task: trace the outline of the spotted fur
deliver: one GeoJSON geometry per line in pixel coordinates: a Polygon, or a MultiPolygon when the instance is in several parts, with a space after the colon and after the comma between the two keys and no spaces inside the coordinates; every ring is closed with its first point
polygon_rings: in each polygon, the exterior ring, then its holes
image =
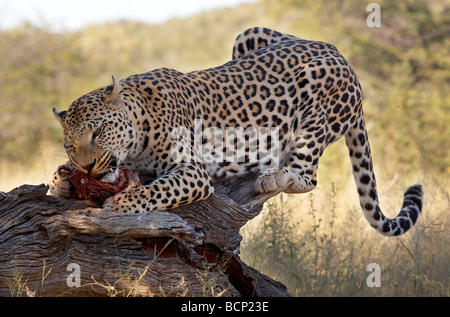
{"type": "MultiPolygon", "coordinates": [[[[136,190],[121,193],[106,201],[104,208],[122,212],[140,212],[169,209],[208,198],[214,191],[213,179],[241,174],[258,168],[262,173],[255,183],[255,191],[259,193],[273,191],[286,185],[286,193],[305,193],[315,188],[319,159],[326,147],[345,135],[362,209],[370,224],[384,235],[399,235],[411,228],[418,219],[422,207],[423,193],[420,184],[406,189],[403,206],[398,216],[393,219],[386,218],[380,210],[370,149],[362,109],[362,90],[356,75],[345,59],[334,46],[326,43],[306,40],[265,28],[251,28],[238,36],[233,49],[233,60],[219,67],[185,73],[165,68],[131,76],[120,81],[114,78],[108,87],[96,90],[83,96],[72,104],[67,111],[53,110],[64,129],[64,145],[69,157],[76,167],[83,171],[108,180],[119,165],[136,171],[155,175],[157,180],[136,190]],[[234,150],[246,148],[242,160],[228,161],[206,160],[200,147],[193,140],[197,134],[211,128],[220,129],[226,137],[228,128],[277,128],[278,161],[258,155],[256,161],[249,159],[251,142],[235,144],[234,150]],[[175,148],[185,156],[181,161],[174,158],[175,148]],[[185,127],[184,138],[178,127],[185,127]]],[[[53,187],[60,186],[56,177],[52,182],[53,187]]],[[[211,152],[213,157],[224,153],[219,151],[211,152]]],[[[272,139],[270,135],[265,134],[266,141],[272,139]]]]}

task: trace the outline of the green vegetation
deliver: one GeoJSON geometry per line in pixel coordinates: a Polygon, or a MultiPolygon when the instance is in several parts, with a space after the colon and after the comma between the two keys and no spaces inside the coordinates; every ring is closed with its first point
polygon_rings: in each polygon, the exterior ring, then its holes
{"type": "Polygon", "coordinates": [[[450,153],[450,93],[450,6],[446,1],[434,0],[377,1],[381,8],[381,28],[369,28],[366,24],[368,1],[284,0],[262,0],[257,3],[203,13],[187,19],[175,19],[160,25],[126,22],[92,25],[79,32],[57,34],[29,25],[0,32],[0,190],[8,190],[19,184],[30,181],[29,175],[38,173],[40,182],[47,181],[59,162],[64,160],[61,127],[52,117],[51,106],[65,110],[74,99],[91,90],[109,83],[111,74],[122,77],[163,66],[187,71],[215,66],[230,60],[233,40],[242,31],[251,26],[266,26],[304,38],[320,40],[335,44],[348,59],[361,81],[365,96],[364,107],[374,159],[382,208],[388,216],[394,216],[400,207],[403,190],[412,183],[422,183],[425,187],[424,213],[416,229],[404,237],[389,239],[380,236],[367,225],[360,212],[344,142],[340,141],[326,150],[319,167],[319,186],[312,194],[283,197],[284,201],[274,200],[263,214],[245,227],[242,253],[248,263],[285,283],[294,295],[421,296],[449,295],[449,269],[450,153]],[[382,288],[368,288],[365,283],[368,263],[379,263],[382,270],[382,288]],[[337,189],[329,189],[332,182],[337,189]]]}

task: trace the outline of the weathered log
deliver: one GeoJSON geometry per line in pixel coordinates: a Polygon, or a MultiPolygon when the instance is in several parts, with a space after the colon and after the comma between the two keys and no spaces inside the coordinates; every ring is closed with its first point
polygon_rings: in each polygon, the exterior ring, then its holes
{"type": "Polygon", "coordinates": [[[117,214],[90,207],[81,201],[57,198],[47,195],[48,187],[43,184],[38,186],[24,185],[6,193],[0,193],[0,296],[184,296],[289,296],[286,287],[246,265],[239,257],[239,246],[242,238],[239,233],[240,228],[260,213],[264,202],[277,193],[255,196],[252,190],[256,174],[239,178],[229,179],[216,184],[216,193],[206,200],[167,211],[158,211],[140,214],[117,214]]]}

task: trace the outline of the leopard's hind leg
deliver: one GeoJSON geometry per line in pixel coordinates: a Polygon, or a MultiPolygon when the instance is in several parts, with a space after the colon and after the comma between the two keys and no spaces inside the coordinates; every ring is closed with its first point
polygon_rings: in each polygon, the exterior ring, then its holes
{"type": "Polygon", "coordinates": [[[304,193],[313,190],[317,184],[317,171],[319,159],[324,150],[324,138],[313,138],[313,134],[307,133],[304,135],[300,135],[296,137],[295,141],[291,144],[289,156],[289,166],[283,166],[274,172],[261,174],[255,183],[255,191],[258,193],[271,192],[290,184],[290,186],[283,191],[286,193],[304,193]]]}

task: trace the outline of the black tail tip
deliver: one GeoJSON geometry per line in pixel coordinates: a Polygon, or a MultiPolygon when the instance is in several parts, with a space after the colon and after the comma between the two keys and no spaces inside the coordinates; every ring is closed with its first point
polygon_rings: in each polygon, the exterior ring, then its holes
{"type": "Polygon", "coordinates": [[[401,208],[408,210],[412,221],[415,223],[418,217],[422,210],[423,204],[423,198],[424,194],[423,189],[421,185],[414,185],[410,187],[405,191],[403,207],[401,208]]]}
{"type": "Polygon", "coordinates": [[[418,195],[419,196],[423,196],[423,190],[422,185],[418,184],[410,186],[405,192],[405,195],[410,194],[418,195]]]}
{"type": "Polygon", "coordinates": [[[410,199],[417,205],[418,205],[419,209],[422,210],[423,202],[423,198],[424,194],[423,190],[422,185],[417,184],[410,187],[405,191],[405,196],[403,197],[410,199]]]}

